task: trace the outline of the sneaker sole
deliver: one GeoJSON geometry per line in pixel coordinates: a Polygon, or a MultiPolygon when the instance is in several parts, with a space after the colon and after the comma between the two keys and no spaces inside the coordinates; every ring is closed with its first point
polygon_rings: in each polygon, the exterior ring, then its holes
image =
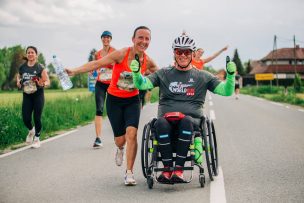
{"type": "Polygon", "coordinates": [[[135,183],[126,183],[125,181],[125,186],[136,186],[137,185],[136,181],[135,183]]]}

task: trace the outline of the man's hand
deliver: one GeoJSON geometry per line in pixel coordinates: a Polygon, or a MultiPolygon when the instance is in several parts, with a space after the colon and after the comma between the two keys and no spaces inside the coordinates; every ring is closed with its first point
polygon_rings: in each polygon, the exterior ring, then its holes
{"type": "Polygon", "coordinates": [[[227,68],[226,66],[227,72],[228,74],[233,75],[236,71],[236,64],[232,61],[231,61],[227,63],[227,68]]]}
{"type": "Polygon", "coordinates": [[[131,65],[130,63],[130,68],[132,72],[137,73],[138,73],[140,69],[139,64],[137,60],[132,60],[131,65]]]}
{"type": "Polygon", "coordinates": [[[66,69],[68,68],[64,69],[69,76],[73,76],[77,74],[73,71],[75,70],[70,69],[66,69]]]}

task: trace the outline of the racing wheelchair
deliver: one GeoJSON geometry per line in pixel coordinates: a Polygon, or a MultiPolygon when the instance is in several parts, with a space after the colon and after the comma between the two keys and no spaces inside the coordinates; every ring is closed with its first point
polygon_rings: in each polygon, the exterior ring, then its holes
{"type": "MultiPolygon", "coordinates": [[[[206,116],[200,117],[200,122],[198,130],[194,131],[192,137],[186,160],[187,166],[178,169],[185,171],[191,171],[191,176],[182,182],[158,182],[159,172],[167,171],[171,171],[175,170],[175,167],[165,168],[158,163],[161,162],[161,155],[158,149],[158,142],[156,138],[156,134],[155,123],[158,120],[155,118],[151,119],[144,127],[143,131],[141,151],[141,160],[142,170],[143,174],[147,181],[148,188],[151,189],[153,188],[154,182],[165,184],[188,183],[192,182],[194,166],[197,166],[199,169],[199,182],[201,187],[204,187],[206,182],[205,177],[203,163],[197,163],[194,156],[194,136],[201,136],[202,140],[202,147],[205,154],[206,165],[208,172],[210,180],[213,181],[214,177],[218,175],[218,159],[217,144],[214,123],[206,116]]],[[[173,143],[173,160],[175,163],[176,156],[173,143]]],[[[175,121],[179,119],[176,115],[175,121]]],[[[175,113],[180,113],[178,112],[172,112],[175,113]]],[[[174,118],[174,114],[172,114],[174,118]]]]}

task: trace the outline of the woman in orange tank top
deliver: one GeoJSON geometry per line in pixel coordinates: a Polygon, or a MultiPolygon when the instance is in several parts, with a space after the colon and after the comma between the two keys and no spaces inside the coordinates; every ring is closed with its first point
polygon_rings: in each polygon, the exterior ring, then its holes
{"type": "MultiPolygon", "coordinates": [[[[107,90],[109,86],[112,76],[113,63],[104,67],[100,67],[97,71],[98,74],[97,77],[95,85],[95,97],[96,111],[94,123],[95,123],[95,130],[96,136],[95,140],[92,147],[96,149],[102,147],[101,133],[102,131],[102,120],[103,112],[106,96],[107,90]]],[[[115,50],[110,44],[112,40],[112,33],[109,31],[104,31],[101,35],[102,47],[99,51],[95,53],[95,60],[98,60],[104,57],[109,54],[115,50]]]]}
{"type": "Polygon", "coordinates": [[[205,64],[211,61],[222,53],[222,52],[227,50],[228,48],[228,46],[226,46],[220,50],[212,55],[206,58],[201,58],[204,52],[205,51],[201,48],[196,49],[196,51],[194,52],[191,64],[196,68],[200,70],[203,70],[204,68],[204,64],[205,64]]]}
{"type": "Polygon", "coordinates": [[[114,51],[110,54],[96,61],[92,61],[77,68],[73,69],[66,69],[66,71],[70,76],[98,69],[99,67],[103,67],[114,63],[115,64],[113,69],[112,78],[108,91],[106,106],[109,119],[114,133],[117,150],[115,158],[116,163],[118,166],[122,165],[125,144],[127,144],[126,157],[127,161],[125,178],[124,180],[126,185],[136,185],[136,184],[133,174],[133,168],[137,151],[137,130],[139,121],[140,109],[140,104],[138,95],[139,91],[134,87],[133,82],[132,73],[130,67],[132,60],[135,60],[135,55],[138,55],[138,61],[139,61],[142,73],[147,70],[152,73],[156,71],[158,68],[154,61],[147,55],[145,53],[150,43],[151,37],[151,33],[150,29],[144,26],[140,26],[135,29],[132,39],[133,46],[114,51]]]}

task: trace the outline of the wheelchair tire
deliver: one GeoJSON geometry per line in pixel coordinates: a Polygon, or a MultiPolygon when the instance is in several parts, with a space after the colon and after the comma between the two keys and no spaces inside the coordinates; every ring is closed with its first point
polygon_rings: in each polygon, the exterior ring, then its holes
{"type": "Polygon", "coordinates": [[[202,188],[205,186],[205,178],[204,174],[200,174],[202,175],[199,175],[199,179],[200,185],[202,188]]]}
{"type": "Polygon", "coordinates": [[[204,135],[203,133],[203,148],[205,152],[206,163],[209,176],[209,177],[211,181],[215,180],[213,178],[212,166],[211,165],[209,151],[209,144],[207,138],[208,129],[205,129],[206,134],[204,135]]]}
{"type": "Polygon", "coordinates": [[[146,157],[146,153],[148,153],[148,149],[146,149],[146,142],[148,137],[149,139],[150,127],[150,123],[149,123],[145,125],[143,131],[142,141],[141,150],[141,159],[142,171],[145,178],[147,178],[147,170],[146,157]]]}
{"type": "Polygon", "coordinates": [[[214,124],[212,120],[210,120],[210,128],[211,132],[209,138],[210,147],[211,163],[214,176],[217,176],[218,174],[218,158],[217,143],[215,129],[214,124]]]}
{"type": "Polygon", "coordinates": [[[148,177],[147,180],[148,188],[151,189],[153,188],[154,182],[153,178],[152,177],[148,177]]]}

